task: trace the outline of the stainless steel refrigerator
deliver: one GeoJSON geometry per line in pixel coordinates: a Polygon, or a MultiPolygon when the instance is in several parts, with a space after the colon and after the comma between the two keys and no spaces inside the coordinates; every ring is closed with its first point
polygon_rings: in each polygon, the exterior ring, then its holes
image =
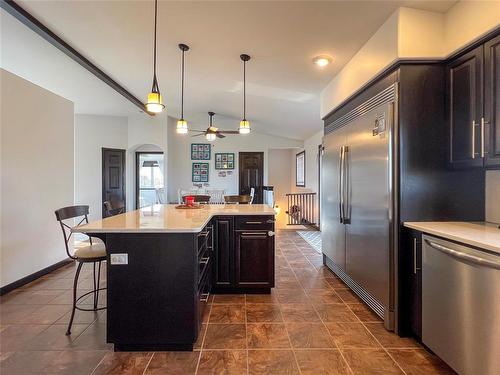
{"type": "Polygon", "coordinates": [[[393,160],[392,143],[397,95],[397,82],[340,118],[325,129],[323,144],[321,192],[321,221],[322,241],[326,264],[356,292],[385,322],[386,328],[393,329],[393,313],[395,287],[393,278],[391,227],[393,207],[392,186],[393,175],[391,168],[393,160]]]}

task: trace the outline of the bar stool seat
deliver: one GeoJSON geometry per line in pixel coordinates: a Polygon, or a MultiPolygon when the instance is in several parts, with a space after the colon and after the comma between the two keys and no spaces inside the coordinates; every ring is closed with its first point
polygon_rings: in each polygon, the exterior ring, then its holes
{"type": "Polygon", "coordinates": [[[102,243],[95,243],[97,244],[93,244],[77,248],[74,252],[74,257],[77,258],[84,260],[84,259],[105,258],[106,256],[106,248],[104,244],[102,243]]]}

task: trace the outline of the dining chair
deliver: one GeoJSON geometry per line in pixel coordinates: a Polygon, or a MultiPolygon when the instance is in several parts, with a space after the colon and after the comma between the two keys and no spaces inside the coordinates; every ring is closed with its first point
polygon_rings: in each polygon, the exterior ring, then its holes
{"type": "Polygon", "coordinates": [[[250,203],[251,199],[251,196],[249,195],[225,195],[224,198],[226,204],[246,204],[250,203]]]}
{"type": "Polygon", "coordinates": [[[210,195],[210,204],[223,204],[224,202],[225,189],[207,189],[206,192],[207,195],[210,195]]]}
{"type": "Polygon", "coordinates": [[[100,242],[93,243],[92,237],[89,236],[89,245],[79,247],[71,253],[69,244],[72,239],[72,226],[66,222],[74,223],[75,219],[80,221],[76,226],[88,223],[89,205],[77,205],[61,208],[55,211],[55,215],[57,220],[60,224],[63,234],[66,252],[68,257],[78,262],[78,264],[74,279],[73,288],[73,302],[72,311],[66,334],[70,335],[75,313],[76,310],[85,311],[97,311],[105,309],[107,307],[98,307],[99,291],[107,289],[100,287],[100,278],[101,262],[106,261],[106,248],[104,243],[100,242]],[[93,263],[93,290],[85,293],[77,298],[77,288],[79,276],[83,265],[93,263]],[[85,308],[78,306],[78,302],[90,294],[93,294],[93,308],[85,308]],[[96,274],[96,264],[99,268],[96,274]]]}
{"type": "Polygon", "coordinates": [[[250,190],[250,194],[251,198],[249,204],[253,204],[253,202],[255,194],[255,188],[252,187],[250,190]]]}
{"type": "Polygon", "coordinates": [[[105,201],[103,203],[105,210],[106,217],[113,216],[124,213],[125,211],[125,203],[122,201],[105,201]]]}
{"type": "Polygon", "coordinates": [[[157,188],[156,190],[155,188],[156,196],[156,200],[158,204],[164,204],[166,203],[165,194],[165,189],[163,188],[157,188]]]}

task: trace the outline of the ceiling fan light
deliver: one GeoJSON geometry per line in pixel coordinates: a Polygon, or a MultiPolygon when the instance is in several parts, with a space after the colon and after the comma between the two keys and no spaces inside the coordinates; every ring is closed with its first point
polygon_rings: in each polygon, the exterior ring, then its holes
{"type": "Polygon", "coordinates": [[[145,106],[146,106],[146,110],[151,113],[160,113],[164,110],[165,106],[163,104],[161,94],[158,92],[152,92],[148,94],[148,100],[145,106]]]}
{"type": "Polygon", "coordinates": [[[210,132],[205,135],[207,141],[215,141],[216,137],[216,134],[214,133],[210,133],[210,132]]]}
{"type": "Polygon", "coordinates": [[[177,122],[176,130],[177,134],[187,134],[188,132],[188,126],[187,121],[183,119],[179,119],[177,122]]]}
{"type": "Polygon", "coordinates": [[[239,130],[238,128],[240,134],[249,134],[251,130],[249,121],[245,119],[244,119],[240,121],[240,123],[239,130]]]}

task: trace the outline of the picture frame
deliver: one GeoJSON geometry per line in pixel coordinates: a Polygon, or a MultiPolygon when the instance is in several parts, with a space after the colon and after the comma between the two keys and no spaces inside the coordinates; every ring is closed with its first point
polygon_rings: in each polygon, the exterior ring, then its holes
{"type": "Polygon", "coordinates": [[[305,150],[295,155],[297,156],[296,157],[296,186],[299,187],[305,187],[305,156],[305,150]]]}
{"type": "Polygon", "coordinates": [[[215,156],[215,169],[218,170],[230,170],[234,169],[234,165],[235,155],[234,153],[216,153],[215,156]]]}
{"type": "Polygon", "coordinates": [[[209,144],[204,144],[192,143],[191,146],[191,160],[211,160],[211,145],[209,144]]]}
{"type": "Polygon", "coordinates": [[[192,182],[201,183],[210,181],[209,180],[209,163],[203,163],[195,162],[197,163],[192,163],[192,182]]]}

